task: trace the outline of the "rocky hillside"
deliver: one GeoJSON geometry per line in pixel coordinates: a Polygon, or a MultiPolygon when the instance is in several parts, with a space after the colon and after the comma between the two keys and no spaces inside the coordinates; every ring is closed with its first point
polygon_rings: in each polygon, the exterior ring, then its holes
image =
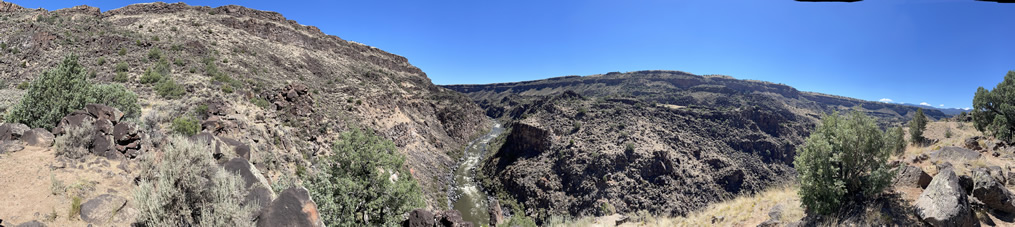
{"type": "MultiPolygon", "coordinates": [[[[712,203],[744,194],[751,194],[792,179],[795,174],[792,164],[796,146],[802,143],[821,114],[856,109],[878,117],[884,126],[897,125],[912,116],[917,108],[800,91],[786,85],[734,79],[726,76],[700,76],[674,71],[640,71],[579,77],[573,76],[526,82],[480,85],[451,85],[446,87],[466,94],[486,109],[487,115],[508,122],[511,129],[499,150],[489,158],[482,171],[487,178],[483,183],[489,188],[523,205],[527,214],[544,220],[552,216],[594,216],[645,211],[655,215],[670,216],[684,215],[712,203]]],[[[933,118],[946,117],[941,112],[927,109],[926,114],[933,118]]]]}
{"type": "Polygon", "coordinates": [[[26,9],[10,3],[0,2],[0,112],[7,110],[23,95],[27,83],[69,55],[76,55],[83,66],[90,70],[91,80],[98,83],[119,83],[140,95],[141,119],[155,142],[170,129],[170,121],[181,116],[194,115],[201,123],[201,131],[251,145],[250,162],[273,182],[279,178],[311,167],[311,157],[326,154],[338,133],[354,127],[371,129],[395,142],[400,152],[404,153],[413,176],[421,183],[429,207],[447,207],[446,193],[455,159],[450,155],[461,150],[465,143],[485,130],[489,121],[478,106],[461,94],[433,85],[424,72],[410,64],[406,58],[365,45],[323,33],[315,27],[302,25],[274,12],[260,11],[232,5],[215,8],[162,3],[136,4],[102,12],[98,8],[83,6],[49,11],[42,9],[26,9]],[[163,92],[162,83],[151,85],[153,75],[164,77],[182,89],[163,92]]]}

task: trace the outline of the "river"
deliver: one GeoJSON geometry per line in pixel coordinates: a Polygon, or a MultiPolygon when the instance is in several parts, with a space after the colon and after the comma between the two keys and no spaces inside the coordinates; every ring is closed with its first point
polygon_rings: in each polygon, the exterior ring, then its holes
{"type": "Polygon", "coordinates": [[[471,142],[466,148],[463,154],[463,159],[454,174],[454,179],[456,184],[454,188],[456,197],[453,203],[453,209],[460,211],[464,220],[474,223],[475,226],[480,226],[489,225],[488,196],[479,186],[475,179],[476,169],[483,157],[489,149],[489,143],[505,130],[500,123],[495,123],[489,133],[471,142]]]}

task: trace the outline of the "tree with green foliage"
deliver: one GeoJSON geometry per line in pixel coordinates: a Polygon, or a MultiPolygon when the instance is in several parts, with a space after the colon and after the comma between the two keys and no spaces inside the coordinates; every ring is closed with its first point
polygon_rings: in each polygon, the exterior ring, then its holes
{"type": "Polygon", "coordinates": [[[318,161],[319,171],[302,176],[306,186],[316,203],[323,219],[330,226],[397,226],[402,219],[403,214],[417,208],[424,207],[421,189],[407,169],[404,156],[398,152],[393,142],[376,135],[370,130],[353,129],[340,135],[339,139],[333,145],[331,155],[318,161]]]}
{"type": "Polygon", "coordinates": [[[1001,140],[1009,143],[1013,143],[1013,133],[1015,133],[1015,71],[1009,71],[1001,82],[995,86],[994,90],[988,90],[982,87],[978,88],[974,96],[973,103],[973,108],[971,112],[975,128],[985,134],[992,135],[1001,140]]]}
{"type": "Polygon", "coordinates": [[[140,107],[137,103],[137,95],[119,84],[107,85],[95,85],[88,81],[88,70],[79,64],[76,56],[72,55],[67,57],[55,68],[45,72],[29,84],[26,92],[19,103],[14,106],[6,117],[6,122],[16,122],[25,124],[33,128],[39,127],[48,129],[52,129],[61,118],[74,111],[82,109],[88,104],[102,104],[117,108],[124,113],[126,118],[137,118],[140,113],[140,107]]]}
{"type": "Polygon", "coordinates": [[[909,123],[910,142],[916,144],[922,143],[925,139],[923,132],[925,131],[928,121],[922,109],[923,108],[919,108],[913,118],[909,123]]]}
{"type": "Polygon", "coordinates": [[[820,214],[829,214],[839,210],[840,206],[851,198],[869,198],[879,193],[888,186],[891,178],[897,173],[887,165],[890,154],[901,152],[904,147],[900,145],[898,130],[884,132],[875,124],[875,120],[859,112],[853,112],[847,116],[841,116],[837,113],[823,116],[821,124],[806,140],[804,144],[798,147],[794,164],[797,169],[802,203],[808,210],[820,214]]]}

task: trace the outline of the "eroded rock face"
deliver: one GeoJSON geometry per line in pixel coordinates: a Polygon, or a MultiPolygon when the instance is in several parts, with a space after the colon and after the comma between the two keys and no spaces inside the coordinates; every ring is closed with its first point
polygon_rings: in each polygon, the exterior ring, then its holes
{"type": "Polygon", "coordinates": [[[974,186],[972,191],[972,195],[988,207],[1000,211],[1008,213],[1015,213],[1015,196],[1004,185],[1000,183],[985,169],[978,169],[973,171],[973,176],[974,186]]]}
{"type": "Polygon", "coordinates": [[[86,122],[92,122],[93,128],[91,139],[88,144],[84,144],[91,154],[110,159],[135,158],[147,149],[140,140],[145,137],[137,130],[135,125],[131,122],[122,122],[121,120],[124,115],[121,111],[115,108],[99,104],[87,104],[84,110],[75,111],[62,118],[61,120],[52,131],[52,136],[59,136],[65,134],[68,129],[80,127],[86,122]]]}
{"type": "Polygon", "coordinates": [[[409,217],[402,226],[409,227],[433,227],[436,223],[434,215],[431,212],[424,209],[415,209],[409,213],[409,217]]]}
{"type": "Polygon", "coordinates": [[[968,149],[959,147],[950,146],[946,146],[934,151],[930,152],[930,160],[953,161],[963,161],[974,160],[980,157],[981,155],[980,153],[973,150],[968,149]]]}
{"type": "Polygon", "coordinates": [[[937,174],[916,201],[916,208],[921,219],[933,226],[976,226],[978,222],[971,210],[968,198],[965,192],[959,184],[958,176],[954,173],[952,169],[945,169],[937,174]]]}
{"type": "Polygon", "coordinates": [[[323,221],[320,217],[315,204],[311,199],[307,190],[301,187],[294,187],[281,192],[278,197],[269,206],[263,210],[258,219],[257,226],[261,227],[278,226],[305,226],[324,227],[323,221]]]}
{"type": "Polygon", "coordinates": [[[22,7],[13,3],[0,1],[0,12],[12,12],[25,10],[26,9],[22,7]]]}

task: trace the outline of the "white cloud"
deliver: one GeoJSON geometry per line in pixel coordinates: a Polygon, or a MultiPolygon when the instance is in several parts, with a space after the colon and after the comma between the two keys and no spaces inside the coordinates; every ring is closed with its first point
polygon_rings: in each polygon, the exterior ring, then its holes
{"type": "Polygon", "coordinates": [[[971,110],[971,108],[969,107],[967,107],[962,109],[966,110],[971,110]]]}
{"type": "Polygon", "coordinates": [[[893,100],[888,98],[883,98],[879,100],[880,102],[891,103],[893,102],[893,100]]]}
{"type": "Polygon", "coordinates": [[[918,105],[928,106],[932,106],[932,105],[926,102],[922,102],[918,105]]]}
{"type": "Polygon", "coordinates": [[[944,107],[944,104],[939,104],[939,107],[944,107]]]}

